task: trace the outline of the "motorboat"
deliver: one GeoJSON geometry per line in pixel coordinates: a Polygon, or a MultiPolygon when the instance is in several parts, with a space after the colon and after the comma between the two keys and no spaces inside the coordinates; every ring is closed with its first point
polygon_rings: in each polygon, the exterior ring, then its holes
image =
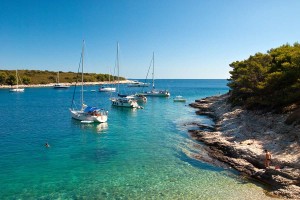
{"type": "Polygon", "coordinates": [[[136,94],[132,96],[138,101],[136,102],[146,103],[147,101],[147,97],[141,94],[136,94]]]}
{"type": "Polygon", "coordinates": [[[177,96],[172,100],[175,102],[186,102],[186,99],[181,96],[177,96]]]}
{"type": "Polygon", "coordinates": [[[153,90],[147,92],[141,93],[141,94],[145,96],[160,97],[168,97],[170,96],[170,92],[167,90],[157,90],[153,89],[153,90]]]}
{"type": "Polygon", "coordinates": [[[111,101],[113,106],[121,107],[134,108],[141,108],[141,106],[139,106],[136,99],[132,96],[117,96],[119,97],[114,97],[110,98],[111,101]]]}
{"type": "Polygon", "coordinates": [[[112,87],[101,86],[99,89],[99,92],[115,92],[116,90],[116,88],[112,87]]]}
{"type": "Polygon", "coordinates": [[[70,87],[70,86],[59,83],[55,84],[54,84],[53,88],[56,89],[66,89],[70,87]]]}
{"type": "Polygon", "coordinates": [[[147,87],[151,84],[150,83],[146,83],[137,81],[138,80],[133,80],[132,83],[130,83],[126,86],[131,87],[147,87]]]}

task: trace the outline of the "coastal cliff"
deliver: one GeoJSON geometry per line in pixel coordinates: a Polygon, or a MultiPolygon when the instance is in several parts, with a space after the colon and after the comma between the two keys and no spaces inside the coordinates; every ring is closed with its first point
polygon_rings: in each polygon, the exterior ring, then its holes
{"type": "Polygon", "coordinates": [[[254,111],[250,111],[238,106],[234,107],[228,102],[229,94],[211,97],[197,100],[189,105],[198,109],[195,114],[209,116],[215,123],[214,127],[198,124],[199,130],[189,130],[191,137],[205,144],[208,155],[233,167],[244,175],[253,178],[270,186],[269,194],[297,200],[300,196],[300,126],[296,119],[294,123],[289,119],[294,116],[289,114],[275,114],[270,112],[254,111]],[[272,154],[271,166],[266,169],[264,165],[264,149],[268,149],[272,154]]]}

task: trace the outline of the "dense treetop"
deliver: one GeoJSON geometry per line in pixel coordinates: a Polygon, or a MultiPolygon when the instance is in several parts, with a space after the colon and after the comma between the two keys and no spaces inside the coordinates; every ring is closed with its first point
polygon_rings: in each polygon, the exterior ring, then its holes
{"type": "Polygon", "coordinates": [[[235,105],[243,105],[250,109],[260,108],[271,109],[281,109],[292,104],[300,104],[300,44],[296,42],[294,45],[285,44],[277,48],[271,49],[266,53],[257,53],[245,60],[231,63],[232,71],[230,71],[231,76],[228,85],[231,89],[231,94],[230,101],[235,105]]]}
{"type": "MultiPolygon", "coordinates": [[[[57,82],[58,72],[34,70],[18,70],[19,82],[19,84],[32,84],[44,84],[55,83],[57,82]]],[[[14,70],[0,70],[0,85],[15,85],[16,83],[16,71],[14,70]]],[[[117,80],[117,76],[112,76],[108,74],[85,73],[84,74],[84,82],[91,82],[108,81],[110,78],[110,81],[117,80]]],[[[59,82],[62,83],[71,83],[76,82],[76,80],[82,81],[81,80],[81,74],[76,73],[72,72],[64,72],[60,71],[59,74],[59,82]]],[[[120,76],[120,80],[124,80],[124,78],[120,76]]]]}

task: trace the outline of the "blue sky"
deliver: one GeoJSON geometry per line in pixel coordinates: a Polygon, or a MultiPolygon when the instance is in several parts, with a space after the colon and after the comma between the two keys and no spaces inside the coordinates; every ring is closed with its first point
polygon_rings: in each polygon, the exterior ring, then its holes
{"type": "Polygon", "coordinates": [[[300,0],[181,0],[40,0],[0,0],[0,69],[25,69],[59,71],[77,71],[83,38],[85,42],[85,72],[107,73],[114,68],[116,56],[116,43],[120,42],[120,75],[129,78],[145,78],[149,66],[153,50],[155,54],[155,78],[185,78],[190,79],[213,78],[229,78],[230,63],[237,60],[243,60],[258,52],[263,52],[287,43],[299,42],[300,32],[299,20],[300,16],[300,0]]]}

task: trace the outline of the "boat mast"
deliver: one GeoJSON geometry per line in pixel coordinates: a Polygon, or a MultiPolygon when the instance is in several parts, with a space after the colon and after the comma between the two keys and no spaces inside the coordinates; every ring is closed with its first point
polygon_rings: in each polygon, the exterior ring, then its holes
{"type": "Polygon", "coordinates": [[[119,95],[119,90],[120,92],[119,87],[119,44],[117,41],[117,63],[118,77],[118,82],[117,80],[118,84],[118,93],[119,95]]]}
{"type": "Polygon", "coordinates": [[[18,88],[18,78],[17,69],[16,72],[16,76],[17,86],[17,90],[18,88]]]}
{"type": "Polygon", "coordinates": [[[82,81],[81,96],[81,100],[82,110],[83,108],[84,103],[83,96],[83,75],[84,61],[84,45],[85,43],[83,39],[82,53],[81,58],[82,56],[82,64],[81,62],[82,66],[82,81]]]}
{"type": "Polygon", "coordinates": [[[109,85],[110,83],[110,78],[111,70],[109,66],[109,68],[109,85]]]}
{"type": "Polygon", "coordinates": [[[152,89],[154,90],[155,89],[154,78],[154,51],[153,53],[153,64],[152,62],[153,66],[152,79],[152,89]]]}

